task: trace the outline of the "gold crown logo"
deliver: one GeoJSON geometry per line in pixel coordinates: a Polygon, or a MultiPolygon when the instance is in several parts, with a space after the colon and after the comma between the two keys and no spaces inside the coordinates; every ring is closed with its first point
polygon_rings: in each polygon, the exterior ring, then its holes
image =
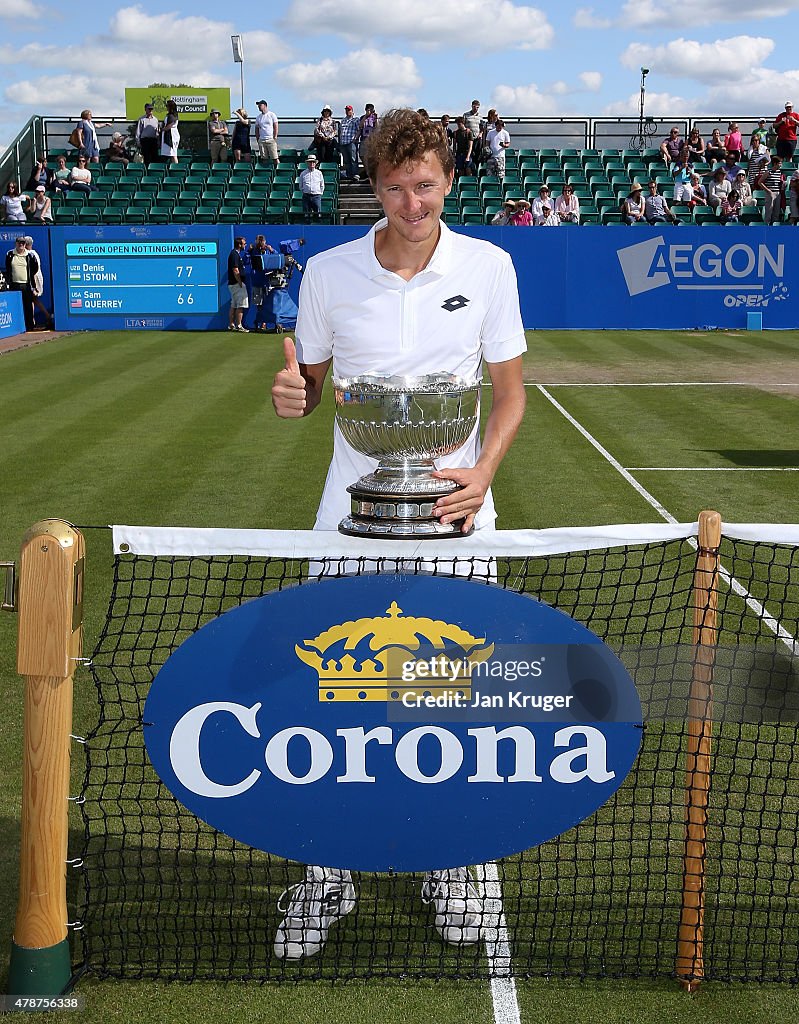
{"type": "Polygon", "coordinates": [[[398,701],[408,692],[436,695],[459,692],[467,699],[471,696],[470,675],[472,666],[486,661],[493,653],[494,643],[486,644],[486,637],[476,637],[457,625],[424,617],[405,617],[395,600],[383,616],[362,618],[332,626],[315,637],[295,646],[297,657],[316,671],[319,679],[319,701],[326,703],[337,701],[398,701]],[[415,654],[425,648],[419,662],[436,661],[436,675],[415,678],[412,683],[403,679],[403,668],[416,661],[415,654]]]}

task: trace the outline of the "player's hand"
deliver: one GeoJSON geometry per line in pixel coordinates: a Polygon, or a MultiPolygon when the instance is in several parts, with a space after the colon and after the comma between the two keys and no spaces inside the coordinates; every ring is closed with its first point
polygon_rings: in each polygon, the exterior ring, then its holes
{"type": "Polygon", "coordinates": [[[275,376],[271,392],[273,405],[277,416],[284,418],[297,418],[303,416],[306,406],[306,382],[300,373],[294,341],[289,337],[284,337],[283,341],[285,365],[275,376]]]}
{"type": "Polygon", "coordinates": [[[435,471],[432,475],[437,478],[451,480],[460,485],[461,489],[438,499],[433,511],[443,525],[465,517],[461,532],[466,533],[472,528],[476,514],[482,506],[491,481],[487,474],[477,466],[473,468],[454,468],[435,471]]]}

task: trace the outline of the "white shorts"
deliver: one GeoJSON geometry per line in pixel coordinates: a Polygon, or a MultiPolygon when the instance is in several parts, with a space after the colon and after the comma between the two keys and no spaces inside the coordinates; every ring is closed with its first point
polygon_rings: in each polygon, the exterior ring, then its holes
{"type": "Polygon", "coordinates": [[[231,307],[234,309],[247,309],[249,305],[246,285],[242,283],[228,285],[231,298],[231,307]]]}

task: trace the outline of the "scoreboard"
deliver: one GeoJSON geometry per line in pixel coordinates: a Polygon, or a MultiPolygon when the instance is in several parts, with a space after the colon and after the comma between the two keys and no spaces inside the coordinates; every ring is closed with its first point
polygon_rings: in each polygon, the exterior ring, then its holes
{"type": "Polygon", "coordinates": [[[227,257],[232,247],[232,228],[225,225],[204,228],[201,236],[196,228],[188,233],[182,228],[143,228],[136,226],[94,229],[90,238],[86,229],[65,228],[51,233],[57,326],[61,329],[197,329],[221,327],[226,322],[229,299],[226,286],[227,257]]]}

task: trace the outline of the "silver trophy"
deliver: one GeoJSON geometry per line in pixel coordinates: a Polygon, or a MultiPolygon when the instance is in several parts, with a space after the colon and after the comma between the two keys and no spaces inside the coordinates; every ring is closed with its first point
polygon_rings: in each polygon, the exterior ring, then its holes
{"type": "Polygon", "coordinates": [[[438,498],[460,488],[454,481],[433,478],[434,460],[457,450],[467,441],[479,420],[480,381],[469,381],[451,374],[442,373],[416,377],[367,375],[333,380],[337,424],[346,441],[360,453],[380,461],[376,469],[346,488],[352,497],[351,513],[340,522],[339,531],[348,535],[388,538],[418,539],[465,535],[461,531],[464,519],[443,525],[432,512],[438,498]]]}

